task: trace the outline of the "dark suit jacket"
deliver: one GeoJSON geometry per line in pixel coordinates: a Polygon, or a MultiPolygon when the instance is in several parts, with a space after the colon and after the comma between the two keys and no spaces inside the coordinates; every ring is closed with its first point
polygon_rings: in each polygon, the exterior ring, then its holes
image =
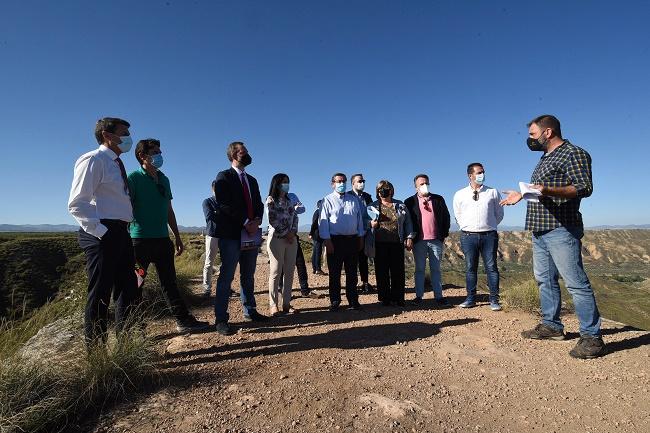
{"type": "Polygon", "coordinates": [[[217,215],[219,211],[219,207],[217,202],[214,196],[205,199],[202,204],[204,214],[206,221],[206,235],[213,237],[218,237],[216,229],[217,225],[217,215]]]}
{"type": "MultiPolygon", "coordinates": [[[[450,215],[448,209],[442,196],[435,194],[429,194],[431,198],[431,202],[436,222],[436,238],[442,241],[449,235],[450,223],[450,215]]],[[[422,240],[422,217],[419,206],[417,195],[417,193],[403,201],[408,210],[409,210],[413,226],[413,230],[416,235],[413,242],[416,242],[422,240]]]]}
{"type": "Polygon", "coordinates": [[[353,191],[348,191],[348,193],[362,200],[364,205],[366,206],[370,205],[373,201],[371,195],[364,191],[363,190],[360,196],[359,196],[353,191]]]}
{"type": "MultiPolygon", "coordinates": [[[[247,207],[244,198],[244,193],[242,185],[237,172],[232,168],[219,172],[216,178],[215,195],[216,200],[219,204],[219,211],[216,216],[216,237],[227,239],[241,239],[241,231],[247,218],[247,207]]],[[[252,201],[254,217],[262,218],[264,211],[264,207],[261,199],[259,187],[255,178],[246,173],[252,201]]]]}

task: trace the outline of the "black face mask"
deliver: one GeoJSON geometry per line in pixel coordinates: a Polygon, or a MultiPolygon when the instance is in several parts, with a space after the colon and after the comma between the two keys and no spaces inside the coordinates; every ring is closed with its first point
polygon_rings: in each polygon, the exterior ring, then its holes
{"type": "Polygon", "coordinates": [[[252,162],[252,157],[248,153],[241,157],[241,159],[239,161],[243,166],[247,166],[251,164],[252,162]]]}
{"type": "Polygon", "coordinates": [[[379,192],[379,196],[382,198],[386,198],[390,197],[390,189],[380,189],[379,192]]]}
{"type": "Polygon", "coordinates": [[[548,139],[544,139],[544,141],[539,141],[541,140],[543,135],[539,137],[541,138],[536,139],[530,138],[527,139],[527,145],[531,151],[546,151],[548,146],[548,139]]]}

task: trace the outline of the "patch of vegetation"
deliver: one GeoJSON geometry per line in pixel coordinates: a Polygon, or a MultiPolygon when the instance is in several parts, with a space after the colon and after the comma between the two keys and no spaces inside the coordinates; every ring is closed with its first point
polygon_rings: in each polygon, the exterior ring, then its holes
{"type": "Polygon", "coordinates": [[[532,279],[510,286],[509,286],[501,291],[501,301],[507,309],[516,309],[531,312],[535,312],[539,311],[540,305],[539,291],[538,286],[534,279],[532,279]]]}
{"type": "Polygon", "coordinates": [[[615,274],[610,277],[614,280],[623,283],[633,283],[642,282],[646,279],[645,278],[638,275],[625,275],[615,274]]]}

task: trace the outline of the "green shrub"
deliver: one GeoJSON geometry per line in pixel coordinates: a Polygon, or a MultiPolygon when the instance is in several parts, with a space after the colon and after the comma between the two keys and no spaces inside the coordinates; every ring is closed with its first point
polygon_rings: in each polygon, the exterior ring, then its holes
{"type": "Polygon", "coordinates": [[[642,282],[646,279],[638,275],[623,275],[615,274],[610,277],[614,280],[623,283],[633,283],[642,282]]]}
{"type": "Polygon", "coordinates": [[[523,310],[529,312],[534,312],[539,310],[540,304],[539,291],[537,283],[533,280],[528,280],[518,284],[506,288],[502,288],[501,293],[501,300],[506,308],[509,308],[523,310]]]}

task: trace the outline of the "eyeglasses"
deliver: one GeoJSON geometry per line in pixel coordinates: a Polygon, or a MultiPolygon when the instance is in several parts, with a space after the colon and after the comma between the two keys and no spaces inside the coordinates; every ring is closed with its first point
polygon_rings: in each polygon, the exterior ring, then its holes
{"type": "Polygon", "coordinates": [[[476,189],[473,193],[473,199],[474,201],[478,201],[479,199],[479,191],[477,190],[476,189]]]}
{"type": "Polygon", "coordinates": [[[426,211],[431,211],[431,208],[429,206],[429,200],[424,200],[423,203],[424,207],[426,211]]]}
{"type": "Polygon", "coordinates": [[[158,190],[158,191],[162,196],[166,198],[166,193],[165,189],[163,185],[159,183],[157,183],[156,186],[158,190]]]}

